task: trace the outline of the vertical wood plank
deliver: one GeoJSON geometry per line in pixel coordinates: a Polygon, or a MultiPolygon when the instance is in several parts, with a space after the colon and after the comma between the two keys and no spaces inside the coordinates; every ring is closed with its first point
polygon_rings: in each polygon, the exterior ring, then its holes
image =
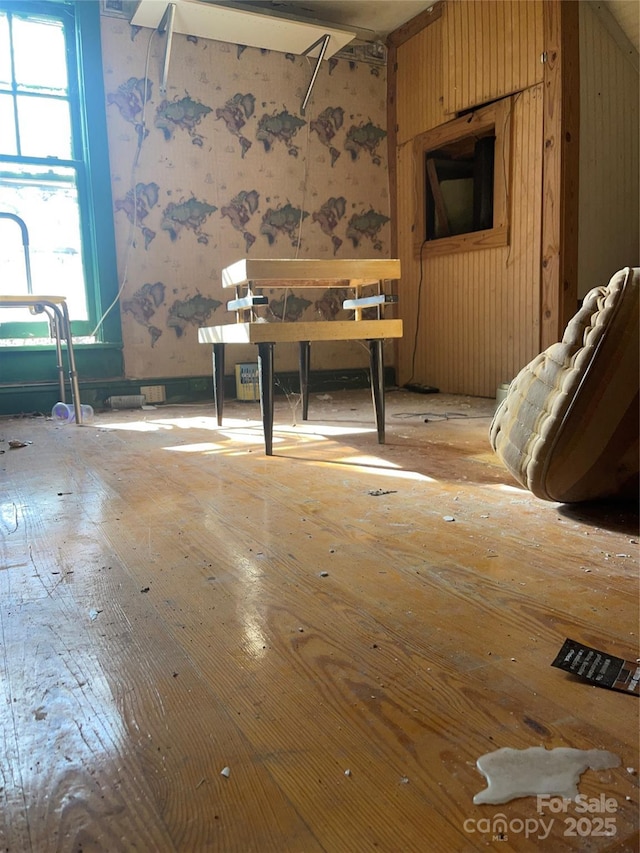
{"type": "MultiPolygon", "coordinates": [[[[397,221],[398,214],[397,203],[397,161],[396,154],[398,143],[398,119],[397,96],[399,89],[398,84],[397,61],[397,48],[392,44],[388,47],[387,78],[387,158],[389,176],[390,206],[391,223],[397,221]]],[[[397,229],[391,228],[391,257],[398,257],[398,240],[397,229]]]]}
{"type": "Polygon", "coordinates": [[[510,4],[495,4],[496,26],[496,40],[504,45],[504,50],[500,52],[497,58],[496,69],[496,91],[499,96],[505,95],[505,81],[507,74],[506,69],[511,67],[511,63],[506,58],[511,55],[511,39],[505,37],[505,22],[510,11],[510,4]]]}
{"type": "Polygon", "coordinates": [[[540,350],[559,340],[568,320],[575,311],[577,296],[577,267],[579,90],[578,47],[578,5],[564,0],[544,0],[544,26],[545,48],[544,77],[544,138],[541,284],[542,293],[540,350]]]}
{"type": "Polygon", "coordinates": [[[443,83],[445,112],[452,114],[542,82],[543,72],[539,59],[542,48],[542,0],[459,0],[447,3],[443,17],[447,49],[443,83]]]}
{"type": "Polygon", "coordinates": [[[395,124],[389,127],[397,127],[397,140],[400,145],[426,129],[440,125],[445,119],[443,108],[442,37],[442,19],[437,17],[426,27],[396,48],[392,41],[388,66],[394,77],[395,124]],[[420,84],[416,86],[416,80],[422,80],[420,84]]]}

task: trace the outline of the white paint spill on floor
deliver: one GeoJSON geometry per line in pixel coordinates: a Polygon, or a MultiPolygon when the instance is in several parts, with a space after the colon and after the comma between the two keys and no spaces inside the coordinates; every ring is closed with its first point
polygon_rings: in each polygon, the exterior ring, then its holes
{"type": "Polygon", "coordinates": [[[578,794],[578,784],[581,776],[587,769],[602,770],[617,767],[621,764],[619,756],[604,750],[582,750],[570,748],[557,748],[550,750],[540,747],[531,747],[523,750],[502,748],[482,756],[477,760],[477,767],[487,780],[488,787],[474,796],[473,804],[501,804],[520,797],[543,795],[559,796],[574,799],[578,794]]]}

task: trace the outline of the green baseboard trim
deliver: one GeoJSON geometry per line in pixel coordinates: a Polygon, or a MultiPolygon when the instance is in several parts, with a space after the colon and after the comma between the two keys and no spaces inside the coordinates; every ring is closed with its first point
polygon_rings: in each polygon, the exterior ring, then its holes
{"type": "MultiPolygon", "coordinates": [[[[108,408],[108,399],[113,396],[139,395],[143,386],[165,386],[166,404],[213,401],[213,385],[211,376],[197,376],[176,378],[131,379],[117,378],[80,380],[81,403],[90,405],[96,410],[108,408]]],[[[22,415],[38,412],[47,415],[59,399],[60,395],[56,376],[54,381],[40,382],[0,383],[0,416],[22,415]]],[[[317,393],[369,387],[369,371],[365,369],[349,369],[337,371],[310,371],[309,392],[317,393]]],[[[276,394],[299,393],[299,378],[297,373],[276,373],[276,394]]],[[[224,388],[226,400],[236,399],[235,375],[225,376],[224,388]]],[[[385,385],[392,388],[396,384],[394,368],[386,367],[385,372],[385,385]]],[[[70,403],[71,397],[67,389],[66,399],[70,403]]]]}
{"type": "MultiPolygon", "coordinates": [[[[2,367],[0,385],[14,385],[47,383],[51,381],[57,382],[57,362],[54,344],[31,346],[27,344],[19,346],[4,346],[0,348],[0,360],[2,367]]],[[[94,377],[99,379],[124,375],[122,344],[115,343],[101,343],[99,344],[74,344],[74,352],[77,373],[81,377],[94,377]]],[[[66,345],[62,346],[63,367],[68,371],[66,345]]]]}

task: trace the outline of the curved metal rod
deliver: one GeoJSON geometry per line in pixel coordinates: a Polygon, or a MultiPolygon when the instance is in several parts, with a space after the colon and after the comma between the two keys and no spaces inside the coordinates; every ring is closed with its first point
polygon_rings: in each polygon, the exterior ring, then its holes
{"type": "Polygon", "coordinates": [[[21,217],[13,213],[0,211],[0,219],[9,219],[17,223],[21,230],[25,261],[25,265],[27,285],[27,293],[33,295],[29,249],[29,237],[27,225],[21,217]]]}

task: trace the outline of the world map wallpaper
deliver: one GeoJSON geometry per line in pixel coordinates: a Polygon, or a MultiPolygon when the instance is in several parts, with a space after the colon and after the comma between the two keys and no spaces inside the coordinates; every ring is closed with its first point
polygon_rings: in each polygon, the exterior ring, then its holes
{"type": "MultiPolygon", "coordinates": [[[[316,62],[305,57],[174,34],[165,93],[159,90],[166,43],[161,35],[112,17],[101,18],[106,102],[126,375],[138,378],[202,375],[210,371],[210,351],[197,342],[197,327],[235,321],[225,304],[234,295],[221,289],[221,269],[242,258],[328,258],[390,257],[389,202],[386,117],[386,67],[337,57],[323,62],[304,116],[300,109],[316,62]]],[[[343,292],[305,289],[303,293],[264,290],[269,302],[262,311],[265,321],[341,318],[343,292]]],[[[360,367],[368,360],[361,344],[345,342],[314,355],[314,369],[360,367]]],[[[283,349],[277,368],[295,369],[297,354],[283,349]]],[[[236,362],[255,360],[255,351],[233,348],[236,362]]]]}

